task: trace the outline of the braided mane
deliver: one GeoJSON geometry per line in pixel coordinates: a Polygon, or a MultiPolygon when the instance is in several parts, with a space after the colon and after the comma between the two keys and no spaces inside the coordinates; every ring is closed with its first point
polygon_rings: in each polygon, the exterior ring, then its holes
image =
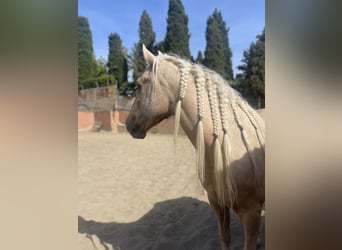
{"type": "Polygon", "coordinates": [[[170,62],[178,67],[180,74],[180,78],[179,89],[175,111],[175,125],[174,138],[175,142],[179,128],[182,101],[186,93],[189,76],[192,75],[195,81],[197,105],[197,114],[198,118],[197,127],[196,152],[196,163],[199,179],[203,186],[205,182],[205,155],[204,134],[202,122],[204,114],[204,95],[208,95],[209,104],[213,129],[214,153],[214,169],[216,186],[215,190],[219,201],[223,204],[226,203],[224,190],[228,190],[228,195],[230,204],[234,204],[235,196],[236,184],[230,170],[231,156],[231,138],[229,138],[230,128],[228,112],[231,108],[234,120],[240,129],[243,142],[250,157],[255,175],[255,181],[257,185],[257,170],[256,161],[249,141],[243,128],[245,124],[242,124],[241,114],[246,117],[255,130],[259,143],[264,152],[265,134],[263,122],[255,110],[250,107],[237,91],[231,88],[225,80],[217,73],[201,65],[194,64],[186,60],[170,54],[164,54],[160,53],[156,56],[152,66],[152,70],[154,82],[156,82],[158,70],[158,65],[160,60],[165,60],[170,62]],[[221,146],[219,138],[221,132],[223,135],[223,141],[221,146]]]}

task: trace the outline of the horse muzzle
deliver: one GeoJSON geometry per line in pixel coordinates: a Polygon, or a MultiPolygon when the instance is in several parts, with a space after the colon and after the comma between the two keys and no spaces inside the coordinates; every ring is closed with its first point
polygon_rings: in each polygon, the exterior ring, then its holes
{"type": "Polygon", "coordinates": [[[126,122],[126,127],[131,136],[136,139],[144,139],[146,136],[146,131],[142,130],[141,126],[139,124],[135,123],[130,123],[128,119],[126,122]]]}

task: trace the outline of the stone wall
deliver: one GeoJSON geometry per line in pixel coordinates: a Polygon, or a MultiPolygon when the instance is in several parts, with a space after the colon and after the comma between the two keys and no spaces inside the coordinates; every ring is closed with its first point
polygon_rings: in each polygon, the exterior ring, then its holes
{"type": "MultiPolygon", "coordinates": [[[[107,131],[120,132],[127,132],[125,126],[125,122],[128,116],[129,112],[128,110],[118,110],[114,111],[104,111],[90,112],[86,112],[78,111],[78,129],[90,129],[96,124],[101,124],[101,130],[107,131]]],[[[174,121],[173,117],[171,117],[163,121],[159,124],[151,129],[149,132],[152,133],[161,133],[172,134],[174,131],[174,121]]],[[[184,132],[180,128],[180,134],[184,132]]]]}

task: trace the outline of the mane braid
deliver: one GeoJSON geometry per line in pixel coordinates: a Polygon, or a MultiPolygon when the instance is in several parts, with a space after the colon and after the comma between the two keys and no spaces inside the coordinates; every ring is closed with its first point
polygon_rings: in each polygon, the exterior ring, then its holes
{"type": "Polygon", "coordinates": [[[216,187],[216,191],[218,199],[221,204],[225,204],[225,196],[224,192],[225,188],[225,182],[221,148],[219,140],[219,114],[217,98],[217,89],[216,82],[213,82],[209,74],[207,72],[206,76],[206,80],[208,93],[209,104],[211,113],[211,117],[213,125],[214,147],[214,168],[216,187]]]}
{"type": "MultiPolygon", "coordinates": [[[[174,129],[175,127],[174,134],[174,142],[176,145],[176,139],[178,134],[180,121],[181,109],[181,102],[184,97],[186,92],[188,79],[192,64],[189,62],[174,55],[164,54],[159,51],[158,52],[158,56],[156,56],[160,59],[163,59],[171,62],[176,65],[179,69],[180,73],[180,82],[179,95],[178,100],[175,106],[175,122],[174,129]]],[[[157,71],[157,67],[153,67],[156,69],[157,71]]]]}
{"type": "Polygon", "coordinates": [[[229,107],[229,101],[226,93],[222,91],[218,91],[219,99],[219,106],[221,117],[221,122],[223,133],[222,149],[223,153],[223,163],[225,172],[226,180],[226,184],[228,188],[228,195],[229,201],[231,205],[234,204],[235,198],[235,190],[234,192],[236,185],[234,177],[233,179],[232,170],[230,169],[231,157],[231,147],[229,137],[229,130],[228,113],[227,111],[229,107]]]}
{"type": "Polygon", "coordinates": [[[194,74],[194,78],[196,87],[197,107],[198,115],[197,134],[196,147],[196,163],[198,171],[199,178],[202,185],[204,185],[205,181],[205,155],[204,134],[202,121],[204,113],[204,102],[203,104],[204,94],[205,80],[204,75],[202,70],[198,65],[194,65],[192,68],[192,73],[194,74]]]}
{"type": "Polygon", "coordinates": [[[247,137],[244,131],[244,129],[240,121],[241,121],[240,116],[237,110],[236,102],[240,100],[232,100],[231,102],[231,106],[233,113],[234,117],[241,132],[242,137],[243,141],[244,144],[250,157],[252,164],[255,177],[255,183],[256,187],[258,183],[257,173],[258,169],[257,166],[256,161],[251,148],[247,139],[247,137]]]}
{"type": "Polygon", "coordinates": [[[264,147],[265,143],[265,140],[263,136],[260,131],[260,125],[256,120],[255,116],[253,116],[249,110],[247,110],[246,104],[244,102],[240,102],[238,105],[243,111],[246,115],[254,128],[256,132],[257,137],[260,145],[264,153],[265,151],[264,147]]]}
{"type": "Polygon", "coordinates": [[[181,103],[183,98],[184,98],[187,87],[187,84],[190,71],[191,67],[191,64],[188,63],[183,61],[179,66],[180,72],[180,83],[179,94],[179,98],[176,105],[175,112],[175,122],[174,141],[176,144],[176,140],[178,133],[180,120],[181,110],[181,103]]]}

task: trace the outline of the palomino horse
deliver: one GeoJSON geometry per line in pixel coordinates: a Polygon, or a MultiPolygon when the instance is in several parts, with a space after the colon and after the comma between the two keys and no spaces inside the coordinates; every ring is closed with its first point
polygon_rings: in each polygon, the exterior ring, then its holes
{"type": "Polygon", "coordinates": [[[148,67],[137,81],[138,92],[134,103],[126,121],[126,126],[130,134],[135,138],[144,138],[148,130],[166,118],[175,115],[175,137],[176,139],[179,123],[196,149],[196,162],[199,178],[208,195],[208,200],[216,213],[218,220],[219,235],[222,249],[229,249],[230,241],[230,218],[229,209],[232,208],[239,216],[244,226],[244,250],[255,250],[261,218],[261,212],[265,197],[264,183],[265,179],[265,156],[264,149],[265,127],[264,122],[257,112],[253,109],[216,73],[205,68],[174,56],[160,53],[156,57],[143,46],[143,54],[148,67]]]}

